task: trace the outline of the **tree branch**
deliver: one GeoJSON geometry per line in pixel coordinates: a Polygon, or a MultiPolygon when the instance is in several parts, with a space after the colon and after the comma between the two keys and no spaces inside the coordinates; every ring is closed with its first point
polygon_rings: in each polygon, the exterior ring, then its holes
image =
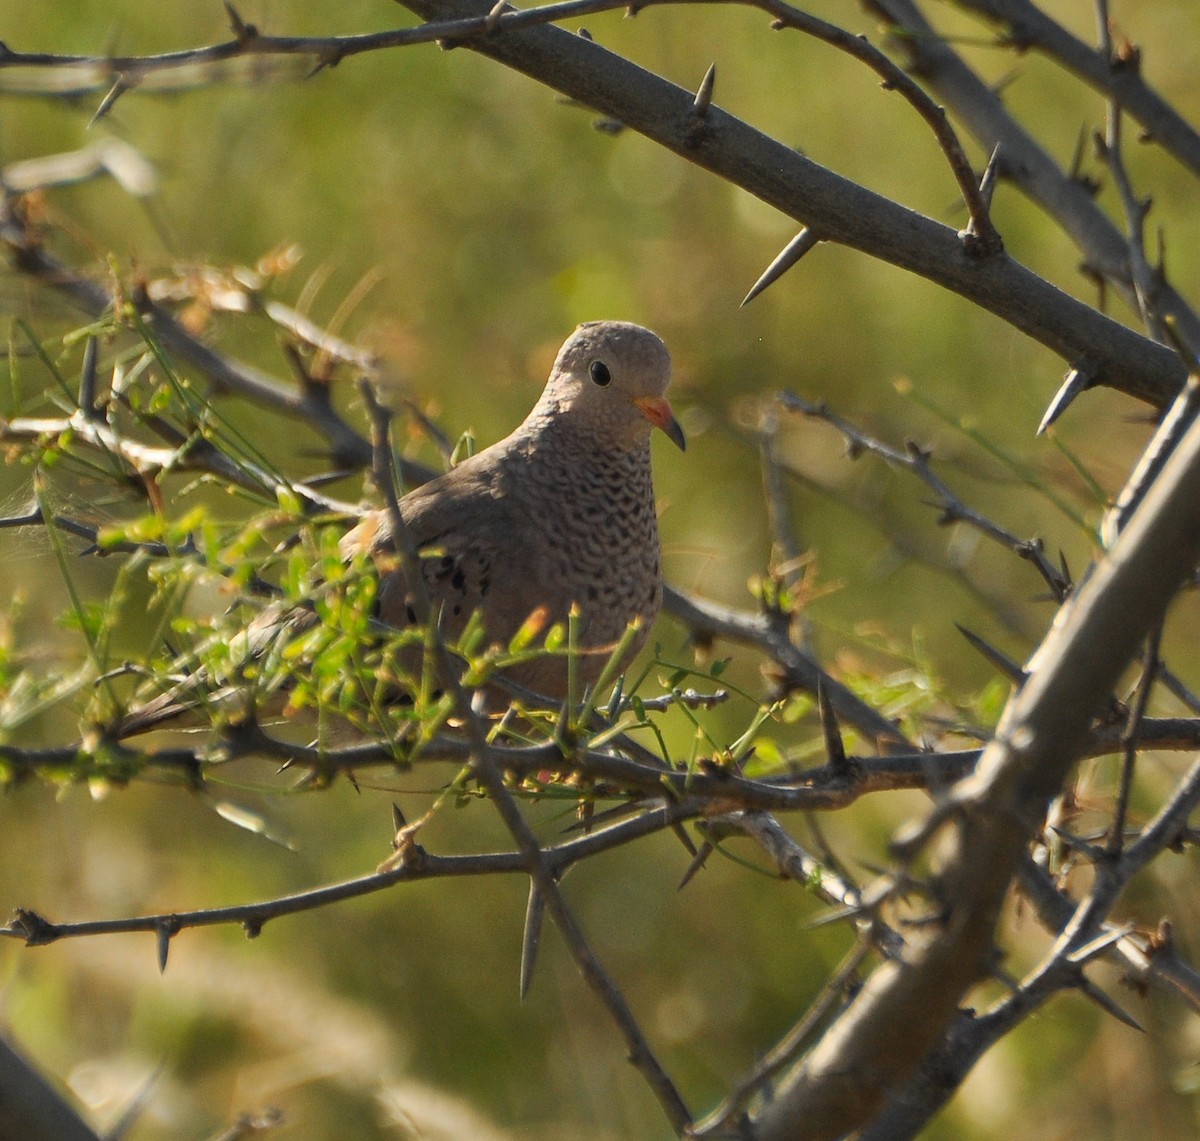
{"type": "MultiPolygon", "coordinates": [[[[999,97],[938,34],[912,0],[865,0],[867,8],[887,20],[897,31],[896,42],[909,58],[911,67],[966,126],[981,146],[990,152],[999,147],[1001,172],[1053,218],[1081,251],[1089,271],[1113,283],[1134,314],[1142,313],[1130,271],[1127,239],[1098,206],[1090,189],[1077,179],[1069,178],[1028,132],[1007,112],[999,97]]],[[[1156,297],[1162,314],[1176,321],[1186,342],[1200,345],[1200,319],[1183,296],[1164,281],[1157,284],[1156,297]]],[[[1118,387],[1162,407],[1166,403],[1147,393],[1139,393],[1126,386],[1087,367],[1089,356],[1086,352],[1066,359],[1092,382],[1118,387]]]]}
{"type": "Polygon", "coordinates": [[[1079,755],[1091,720],[1100,712],[1119,676],[1150,629],[1162,620],[1170,601],[1200,560],[1200,426],[1193,425],[1108,557],[1102,560],[1070,599],[1031,665],[1029,679],[1011,700],[974,776],[962,783],[922,831],[921,840],[942,824],[950,834],[951,850],[931,888],[942,906],[904,963],[886,962],[760,1115],[755,1141],[779,1141],[796,1136],[796,1122],[804,1122],[807,1141],[837,1138],[861,1126],[883,1107],[889,1092],[902,1084],[955,1018],[962,995],[988,971],[999,910],[1028,841],[1079,755]]]}

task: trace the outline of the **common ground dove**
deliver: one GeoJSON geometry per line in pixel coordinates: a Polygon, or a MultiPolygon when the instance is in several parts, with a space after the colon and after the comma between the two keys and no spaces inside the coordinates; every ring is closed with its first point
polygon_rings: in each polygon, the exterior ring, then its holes
{"type": "MultiPolygon", "coordinates": [[[[579,607],[579,680],[594,681],[633,619],[642,620],[629,657],[641,646],[660,607],[662,592],[659,543],[651,473],[650,434],[658,426],[682,449],[685,437],[664,395],[671,376],[670,356],[659,336],[633,323],[605,321],[581,324],[561,347],[542,397],[514,433],[402,498],[400,512],[415,548],[419,549],[429,602],[448,640],[457,636],[478,608],[489,641],[507,643],[536,611],[547,623],[566,623],[573,603],[579,607]]],[[[511,679],[553,698],[565,697],[567,672],[563,656],[547,656],[506,671],[511,679]]],[[[412,593],[401,571],[392,570],[381,579],[378,617],[398,628],[417,621],[412,593]]],[[[344,554],[367,550],[393,557],[395,550],[386,513],[378,511],[343,539],[344,554]]]]}
{"type": "MultiPolygon", "coordinates": [[[[455,639],[478,609],[489,641],[506,644],[536,611],[546,624],[566,623],[573,604],[579,607],[577,676],[582,685],[595,681],[634,618],[642,622],[625,660],[639,650],[660,607],[662,592],[659,542],[651,472],[650,435],[656,426],[683,450],[685,437],[664,395],[672,373],[669,353],[657,334],[630,322],[600,321],[581,324],[561,347],[544,391],[527,418],[512,434],[402,497],[399,507],[409,538],[420,555],[429,604],[447,641],[455,639]]],[[[386,511],[369,515],[341,540],[345,557],[370,552],[381,566],[377,618],[398,629],[416,622],[418,607],[399,564],[386,511]]],[[[198,702],[197,678],[129,713],[116,730],[122,736],[152,728],[198,702]]],[[[505,671],[510,679],[550,698],[563,699],[567,689],[567,665],[563,655],[547,655],[505,671]]],[[[248,629],[246,658],[258,656],[283,633],[311,625],[312,614],[266,614],[248,629]]]]}

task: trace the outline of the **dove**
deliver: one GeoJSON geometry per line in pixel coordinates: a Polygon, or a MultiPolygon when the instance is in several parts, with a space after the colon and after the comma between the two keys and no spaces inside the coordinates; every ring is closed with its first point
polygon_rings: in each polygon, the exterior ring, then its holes
{"type": "MultiPolygon", "coordinates": [[[[663,342],[651,331],[627,322],[601,321],[581,324],[561,347],[541,398],[515,432],[402,498],[399,509],[413,546],[429,554],[421,560],[425,589],[445,637],[453,641],[478,609],[489,641],[507,643],[535,612],[548,624],[566,622],[573,604],[578,608],[579,679],[594,682],[631,621],[640,620],[640,629],[627,654],[631,657],[645,640],[662,600],[661,560],[651,468],[650,436],[657,427],[683,450],[686,438],[664,394],[671,379],[671,359],[663,342]]],[[[380,579],[378,617],[386,626],[401,627],[416,622],[414,598],[402,571],[392,570],[380,579]]],[[[512,679],[541,694],[560,699],[566,694],[566,664],[561,657],[547,657],[510,669],[512,679]]],[[[395,546],[386,512],[375,512],[346,536],[341,547],[347,557],[364,550],[394,557],[395,546]]]]}
{"type": "MultiPolygon", "coordinates": [[[[526,418],[511,434],[401,497],[398,509],[409,541],[419,556],[426,597],[445,641],[453,643],[478,611],[488,642],[507,644],[531,618],[545,629],[578,613],[576,676],[582,685],[594,683],[634,620],[640,625],[624,648],[623,667],[643,645],[662,601],[661,558],[651,466],[651,434],[657,428],[683,451],[686,439],[665,395],[671,379],[671,356],[661,339],[648,329],[624,321],[593,321],[579,325],[559,350],[544,391],[526,418]]],[[[420,605],[403,569],[386,509],[366,515],[340,542],[344,558],[371,556],[380,568],[376,618],[397,630],[417,623],[420,605]]],[[[547,655],[509,667],[504,676],[557,702],[567,697],[568,669],[564,655],[547,655]]],[[[179,713],[189,703],[177,688],[130,712],[119,727],[121,737],[150,728],[179,713]]],[[[252,654],[314,620],[310,612],[257,619],[246,641],[252,654]]]]}

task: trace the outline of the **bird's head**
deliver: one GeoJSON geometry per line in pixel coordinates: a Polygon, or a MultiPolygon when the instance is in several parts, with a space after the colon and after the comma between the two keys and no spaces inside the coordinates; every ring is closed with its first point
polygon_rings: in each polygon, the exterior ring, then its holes
{"type": "Polygon", "coordinates": [[[603,439],[632,446],[646,438],[651,427],[660,428],[682,451],[686,445],[684,434],[665,396],[671,377],[671,358],[665,345],[655,333],[630,322],[597,321],[581,324],[560,348],[543,399],[552,403],[557,417],[568,417],[603,439]]]}

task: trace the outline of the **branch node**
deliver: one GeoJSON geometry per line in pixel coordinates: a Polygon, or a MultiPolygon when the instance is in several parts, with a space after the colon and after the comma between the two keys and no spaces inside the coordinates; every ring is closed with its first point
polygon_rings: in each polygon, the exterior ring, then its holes
{"type": "Polygon", "coordinates": [[[490,10],[485,18],[484,27],[486,33],[491,34],[497,30],[501,17],[511,7],[506,0],[496,0],[496,2],[490,10]]]}
{"type": "Polygon", "coordinates": [[[245,47],[258,38],[259,32],[256,25],[246,23],[229,0],[225,0],[224,6],[229,20],[230,26],[235,38],[240,46],[245,47]]]}
{"type": "Polygon", "coordinates": [[[60,935],[59,928],[34,910],[23,908],[16,908],[10,925],[22,935],[26,946],[31,947],[48,945],[58,939],[60,935]]]}

